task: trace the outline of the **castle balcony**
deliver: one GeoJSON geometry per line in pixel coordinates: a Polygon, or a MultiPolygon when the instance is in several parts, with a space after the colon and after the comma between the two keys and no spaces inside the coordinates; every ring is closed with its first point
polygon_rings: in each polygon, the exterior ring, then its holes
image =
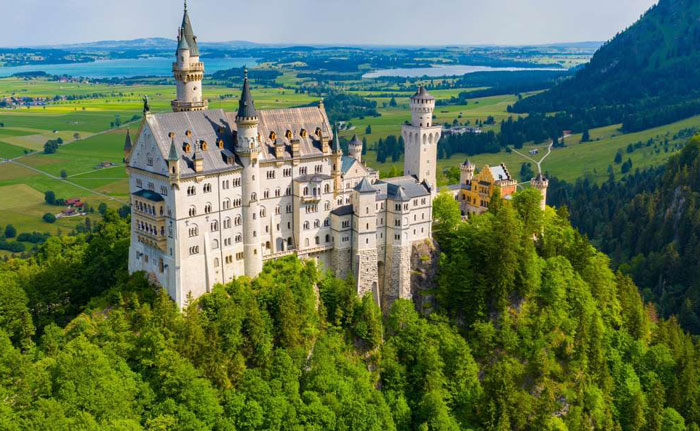
{"type": "Polygon", "coordinates": [[[167,248],[167,237],[164,235],[155,234],[149,231],[145,231],[137,230],[137,238],[138,242],[157,249],[161,251],[165,252],[167,248]]]}
{"type": "Polygon", "coordinates": [[[305,203],[312,203],[319,202],[321,199],[321,195],[322,194],[318,193],[317,194],[313,194],[303,195],[301,197],[302,202],[305,203]]]}
{"type": "Polygon", "coordinates": [[[182,71],[190,73],[197,72],[204,72],[204,64],[205,63],[201,62],[190,63],[188,68],[184,69],[180,69],[177,62],[174,62],[172,66],[172,71],[174,72],[178,72],[182,71]]]}
{"type": "Polygon", "coordinates": [[[208,101],[206,100],[201,101],[197,102],[184,102],[176,100],[171,101],[171,106],[174,112],[191,111],[197,111],[204,110],[208,108],[208,101]]]}

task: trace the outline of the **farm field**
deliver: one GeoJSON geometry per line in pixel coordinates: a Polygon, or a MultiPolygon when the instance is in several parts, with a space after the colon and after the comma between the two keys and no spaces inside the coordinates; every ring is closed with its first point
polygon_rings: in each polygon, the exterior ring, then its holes
{"type": "MultiPolygon", "coordinates": [[[[81,217],[62,219],[51,225],[42,221],[41,216],[47,212],[60,212],[61,207],[51,207],[44,203],[43,194],[50,189],[59,198],[81,198],[95,208],[102,201],[115,208],[129,201],[128,183],[122,162],[122,148],[127,127],[135,133],[141,120],[142,96],[148,95],[152,111],[169,111],[175,88],[159,85],[114,85],[55,82],[7,78],[0,80],[0,98],[17,95],[46,98],[52,100],[47,106],[16,109],[0,109],[0,225],[13,224],[22,231],[66,232],[85,220],[81,217]],[[47,140],[59,138],[64,142],[55,154],[43,154],[43,145],[47,140]],[[62,96],[91,96],[87,99],[62,100],[62,96]],[[103,162],[114,163],[112,167],[96,169],[103,162]],[[12,164],[3,159],[16,159],[12,164]],[[62,170],[68,176],[61,178],[62,170]]],[[[608,177],[607,168],[612,164],[620,176],[620,164],[613,164],[615,152],[639,141],[655,140],[655,145],[640,148],[630,154],[624,153],[624,160],[632,159],[634,169],[663,163],[684,139],[673,140],[673,136],[683,129],[700,128],[700,116],[659,128],[626,135],[619,134],[617,125],[590,131],[592,142],[580,143],[580,134],[567,138],[565,148],[555,149],[543,164],[543,171],[571,182],[584,174],[603,182],[608,177]],[[669,146],[660,145],[668,138],[669,146]]],[[[402,161],[378,164],[373,149],[379,139],[400,134],[401,124],[410,119],[409,100],[414,91],[354,91],[375,101],[381,116],[350,119],[353,128],[341,131],[341,136],[349,139],[355,133],[368,141],[369,150],[364,157],[369,166],[381,171],[402,170],[402,161]],[[397,106],[389,107],[392,96],[397,106]],[[368,124],[371,128],[371,134],[365,134],[368,124]]],[[[492,116],[496,124],[481,127],[486,130],[497,130],[499,122],[509,117],[506,108],[517,100],[515,94],[469,99],[466,105],[438,106],[435,111],[435,124],[458,122],[474,125],[492,116]]],[[[285,88],[254,88],[256,107],[263,109],[307,105],[320,99],[285,88]]],[[[495,154],[483,154],[470,157],[477,165],[506,163],[513,175],[518,176],[521,164],[530,160],[514,152],[502,152],[495,154]]],[[[221,86],[207,86],[206,92],[212,108],[236,110],[238,89],[221,86]]],[[[440,171],[457,166],[465,160],[465,154],[455,154],[449,159],[437,160],[440,171]]],[[[431,92],[439,99],[448,99],[462,92],[478,89],[450,89],[431,92]]],[[[529,144],[519,151],[525,154],[533,148],[541,148],[535,159],[546,154],[546,144],[529,144]]],[[[294,80],[285,74],[280,79],[294,80]]],[[[447,178],[443,176],[440,183],[447,183],[447,178]]]]}

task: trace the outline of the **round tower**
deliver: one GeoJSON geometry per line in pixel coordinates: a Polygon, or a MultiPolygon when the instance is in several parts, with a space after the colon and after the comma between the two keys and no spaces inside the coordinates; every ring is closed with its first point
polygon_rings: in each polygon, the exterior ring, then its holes
{"type": "Polygon", "coordinates": [[[355,133],[352,139],[348,145],[349,156],[356,159],[359,162],[361,162],[363,143],[358,137],[355,133]]]}
{"type": "Polygon", "coordinates": [[[193,32],[187,9],[187,3],[185,2],[184,14],[182,24],[178,31],[178,46],[176,52],[176,60],[173,64],[173,75],[176,81],[177,94],[176,99],[171,102],[171,106],[174,112],[206,110],[208,107],[208,102],[202,98],[202,81],[204,73],[204,66],[199,57],[199,51],[197,43],[197,38],[193,32]]]}
{"type": "Polygon", "coordinates": [[[237,127],[237,134],[236,151],[243,166],[241,177],[242,189],[242,209],[244,253],[244,264],[245,276],[256,277],[262,269],[262,257],[259,201],[260,197],[260,172],[259,163],[260,145],[258,139],[258,119],[252,95],[250,91],[247,75],[247,70],[245,70],[243,87],[235,120],[237,127]]]}
{"type": "Polygon", "coordinates": [[[442,133],[442,125],[433,125],[432,120],[435,104],[435,99],[422,85],[410,99],[411,123],[402,125],[402,135],[405,144],[404,175],[414,176],[418,181],[426,183],[431,188],[431,193],[435,196],[437,189],[436,184],[437,162],[437,145],[442,133]]]}
{"type": "Polygon", "coordinates": [[[460,184],[464,185],[465,184],[469,184],[472,180],[474,175],[475,169],[475,165],[467,158],[464,164],[460,165],[460,184]]]}
{"type": "Polygon", "coordinates": [[[546,200],[548,184],[548,180],[545,177],[544,178],[540,172],[536,177],[531,179],[530,183],[532,187],[540,191],[542,195],[542,199],[540,203],[541,210],[545,210],[546,204],[546,200]]]}

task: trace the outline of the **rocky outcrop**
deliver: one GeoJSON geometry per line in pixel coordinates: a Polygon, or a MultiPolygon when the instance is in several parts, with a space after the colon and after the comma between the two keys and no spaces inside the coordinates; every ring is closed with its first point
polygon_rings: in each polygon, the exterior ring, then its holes
{"type": "Polygon", "coordinates": [[[437,274],[440,251],[437,243],[432,239],[427,239],[423,241],[414,243],[412,248],[411,257],[411,291],[412,297],[416,310],[423,314],[428,314],[432,311],[434,304],[434,291],[437,286],[437,274]]]}

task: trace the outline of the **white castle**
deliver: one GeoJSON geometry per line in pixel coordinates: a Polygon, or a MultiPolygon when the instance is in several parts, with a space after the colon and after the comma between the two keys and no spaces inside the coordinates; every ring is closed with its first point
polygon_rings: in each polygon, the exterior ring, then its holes
{"type": "Polygon", "coordinates": [[[436,100],[421,86],[410,101],[412,122],[402,126],[405,149],[404,177],[379,180],[377,172],[362,164],[362,142],[354,136],[345,156],[340,147],[337,131],[333,130],[323,106],[257,111],[246,74],[237,113],[210,109],[202,94],[203,67],[186,6],[172,70],[177,84],[177,98],[172,103],[172,113],[150,113],[146,103],[145,116],[133,145],[127,136],[125,155],[130,186],[132,214],[129,272],[145,271],[162,285],[179,306],[211,290],[213,286],[244,275],[254,277],[261,271],[264,261],[292,254],[304,259],[313,259],[342,278],[353,274],[359,295],[372,294],[379,305],[386,307],[396,298],[411,298],[411,255],[413,245],[431,238],[432,200],[436,191],[436,150],[442,127],[431,124],[436,100]]]}

